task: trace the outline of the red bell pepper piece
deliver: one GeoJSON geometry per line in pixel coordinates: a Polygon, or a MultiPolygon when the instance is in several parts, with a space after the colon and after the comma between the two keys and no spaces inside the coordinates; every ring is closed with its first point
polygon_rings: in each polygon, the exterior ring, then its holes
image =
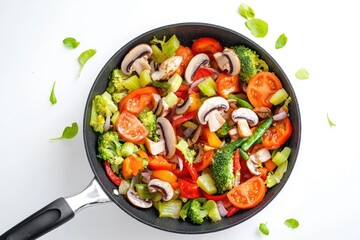
{"type": "Polygon", "coordinates": [[[202,196],[199,185],[191,182],[183,179],[179,179],[180,196],[184,198],[190,198],[190,199],[202,197],[202,196]]]}
{"type": "Polygon", "coordinates": [[[235,173],[239,172],[241,168],[240,161],[240,153],[238,147],[235,151],[233,159],[233,172],[235,173]]]}
{"type": "Polygon", "coordinates": [[[215,202],[224,200],[226,197],[227,199],[227,197],[226,193],[221,195],[213,195],[209,194],[204,191],[202,191],[202,193],[206,199],[215,201],[215,202]]]}
{"type": "Polygon", "coordinates": [[[176,128],[176,126],[181,124],[186,121],[194,119],[196,117],[197,111],[193,111],[193,112],[186,113],[186,114],[174,120],[172,124],[174,128],[175,126],[176,128]]]}
{"type": "Polygon", "coordinates": [[[106,173],[110,180],[117,186],[119,186],[121,183],[122,179],[115,174],[112,169],[108,161],[104,161],[104,165],[106,173]]]}

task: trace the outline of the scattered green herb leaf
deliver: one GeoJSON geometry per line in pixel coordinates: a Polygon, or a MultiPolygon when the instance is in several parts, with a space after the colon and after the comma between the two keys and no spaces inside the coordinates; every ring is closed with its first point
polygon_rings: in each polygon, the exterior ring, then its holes
{"type": "Polygon", "coordinates": [[[264,235],[269,235],[269,230],[267,226],[267,223],[261,223],[260,222],[259,229],[264,235]]]}
{"type": "Polygon", "coordinates": [[[78,62],[80,63],[81,67],[79,74],[80,77],[83,68],[86,63],[90,58],[94,56],[97,51],[94,49],[89,49],[81,53],[79,57],[78,58],[78,62]]]}
{"type": "Polygon", "coordinates": [[[73,49],[77,48],[77,46],[81,43],[79,42],[74,38],[70,37],[67,37],[69,38],[65,38],[63,41],[63,44],[67,47],[71,49],[73,49]]]}
{"type": "Polygon", "coordinates": [[[62,136],[57,138],[52,138],[49,140],[55,140],[66,139],[70,139],[76,136],[78,132],[78,124],[75,122],[73,122],[71,126],[67,126],[63,131],[62,136]]]}
{"type": "Polygon", "coordinates": [[[247,20],[245,23],[246,27],[250,30],[252,35],[258,38],[262,38],[266,36],[268,32],[268,23],[260,19],[256,18],[254,18],[247,20]]]}
{"type": "Polygon", "coordinates": [[[57,98],[56,98],[54,90],[55,88],[56,81],[54,81],[51,92],[49,99],[52,104],[56,104],[57,102],[57,98]]]}
{"type": "Polygon", "coordinates": [[[309,78],[309,74],[307,70],[304,68],[302,68],[298,70],[295,75],[298,79],[303,80],[305,80],[309,78]]]}
{"type": "Polygon", "coordinates": [[[330,126],[336,126],[336,124],[330,120],[329,116],[327,113],[328,124],[329,122],[330,126]]]}
{"type": "Polygon", "coordinates": [[[286,219],[284,223],[287,227],[294,229],[296,229],[299,225],[299,223],[296,219],[292,218],[288,218],[290,219],[286,219]]]}
{"type": "Polygon", "coordinates": [[[286,44],[288,39],[286,35],[284,33],[280,35],[277,40],[275,44],[275,48],[278,49],[283,48],[286,44]]]}
{"type": "Polygon", "coordinates": [[[255,17],[255,13],[254,11],[251,7],[244,3],[241,3],[238,10],[239,14],[246,19],[250,19],[255,17]]]}

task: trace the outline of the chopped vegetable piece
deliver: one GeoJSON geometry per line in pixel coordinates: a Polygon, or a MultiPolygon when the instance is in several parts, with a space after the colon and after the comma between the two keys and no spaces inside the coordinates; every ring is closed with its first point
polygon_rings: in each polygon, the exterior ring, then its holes
{"type": "Polygon", "coordinates": [[[297,220],[293,218],[288,218],[290,219],[286,219],[284,222],[285,225],[290,228],[295,229],[299,226],[299,222],[297,220]]]}
{"type": "Polygon", "coordinates": [[[283,176],[286,171],[287,171],[288,162],[286,159],[286,161],[281,164],[281,165],[277,167],[274,173],[269,172],[265,181],[266,186],[269,188],[270,188],[279,183],[283,176]]]}
{"type": "Polygon", "coordinates": [[[94,49],[89,49],[81,53],[79,57],[78,58],[78,62],[79,62],[81,66],[79,74],[80,77],[83,67],[84,69],[84,66],[89,59],[95,55],[97,51],[94,49]]]}
{"type": "Polygon", "coordinates": [[[217,191],[214,180],[212,178],[210,175],[211,174],[205,173],[207,174],[203,174],[197,178],[197,183],[202,190],[209,194],[215,194],[217,191]]]}
{"type": "Polygon", "coordinates": [[[66,139],[70,139],[76,136],[78,132],[78,124],[75,122],[73,122],[71,126],[67,126],[63,131],[62,136],[57,138],[52,138],[49,140],[55,140],[66,139]]]}
{"type": "Polygon", "coordinates": [[[309,74],[307,70],[304,68],[300,68],[295,74],[296,77],[300,80],[307,80],[309,78],[309,74]]]}
{"type": "Polygon", "coordinates": [[[246,27],[250,30],[252,35],[258,38],[262,38],[266,36],[268,32],[268,26],[267,22],[266,22],[261,19],[255,18],[251,18],[245,22],[246,27]]]}
{"type": "Polygon", "coordinates": [[[327,112],[327,119],[330,126],[336,126],[336,124],[332,121],[330,120],[329,115],[327,112]]]}
{"type": "Polygon", "coordinates": [[[277,49],[283,48],[286,44],[288,39],[286,35],[283,32],[278,38],[276,41],[275,46],[276,50],[277,49]]]}
{"type": "Polygon", "coordinates": [[[199,90],[200,88],[201,93],[208,97],[216,95],[216,84],[212,77],[207,77],[206,79],[199,84],[198,83],[199,90]]]}
{"type": "Polygon", "coordinates": [[[267,226],[267,223],[260,223],[259,228],[260,232],[264,234],[265,235],[269,235],[269,230],[267,226]]]}
{"type": "Polygon", "coordinates": [[[57,103],[57,99],[55,93],[55,86],[56,82],[54,81],[51,92],[49,99],[50,101],[53,105],[57,103]]]}
{"type": "Polygon", "coordinates": [[[250,19],[255,17],[255,13],[254,11],[251,7],[244,3],[241,3],[238,10],[239,14],[246,19],[250,19]]]}
{"type": "Polygon", "coordinates": [[[270,150],[278,149],[280,147],[288,140],[292,133],[292,127],[290,119],[287,117],[283,119],[275,122],[274,123],[273,125],[269,127],[269,129],[264,132],[263,137],[262,146],[270,150]]]}
{"type": "Polygon", "coordinates": [[[73,49],[77,48],[80,43],[81,42],[78,42],[75,38],[71,37],[68,37],[63,40],[63,44],[67,47],[71,49],[73,49]]]}
{"type": "Polygon", "coordinates": [[[166,217],[175,219],[179,219],[180,215],[181,207],[182,209],[182,204],[181,200],[171,200],[166,202],[160,201],[158,206],[159,216],[160,217],[166,217]]]}
{"type": "Polygon", "coordinates": [[[269,102],[273,104],[273,105],[277,105],[281,103],[287,99],[288,95],[288,94],[284,88],[282,88],[280,89],[274,93],[269,100],[269,102]]]}
{"type": "Polygon", "coordinates": [[[126,141],[131,142],[136,144],[145,142],[145,139],[149,132],[135,115],[126,111],[122,111],[124,112],[121,112],[116,122],[116,126],[115,127],[119,134],[122,139],[126,141]]]}
{"type": "Polygon", "coordinates": [[[259,125],[253,133],[241,146],[242,150],[247,151],[260,137],[264,135],[264,134],[270,127],[273,121],[271,116],[264,121],[264,122],[259,125]]]}
{"type": "Polygon", "coordinates": [[[211,220],[212,222],[216,222],[221,220],[222,219],[217,206],[216,202],[213,200],[207,200],[203,205],[203,209],[204,209],[208,212],[208,216],[211,220]]]}
{"type": "Polygon", "coordinates": [[[277,166],[279,166],[288,159],[289,155],[290,155],[291,149],[288,147],[283,147],[285,148],[281,151],[277,151],[275,155],[272,160],[277,166]]]}

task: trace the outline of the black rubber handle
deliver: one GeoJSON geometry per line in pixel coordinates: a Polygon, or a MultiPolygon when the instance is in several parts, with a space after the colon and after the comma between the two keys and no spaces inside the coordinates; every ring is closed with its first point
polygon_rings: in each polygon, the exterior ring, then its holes
{"type": "Polygon", "coordinates": [[[61,225],[69,220],[74,217],[74,213],[64,198],[59,198],[30,216],[0,236],[0,240],[20,240],[35,239],[52,230],[61,225]]]}

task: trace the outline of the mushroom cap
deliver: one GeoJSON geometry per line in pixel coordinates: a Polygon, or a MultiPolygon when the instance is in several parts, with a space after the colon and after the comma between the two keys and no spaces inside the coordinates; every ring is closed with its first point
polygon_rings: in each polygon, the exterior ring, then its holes
{"type": "Polygon", "coordinates": [[[210,59],[207,54],[203,53],[198,53],[200,54],[195,55],[190,61],[185,71],[184,77],[186,82],[190,84],[194,80],[192,80],[197,70],[202,66],[208,66],[210,61],[210,59]]]}
{"type": "Polygon", "coordinates": [[[167,59],[158,66],[158,70],[152,73],[152,75],[151,75],[153,80],[164,80],[168,78],[174,74],[177,69],[178,69],[182,62],[182,57],[180,56],[173,56],[167,59]]]}
{"type": "Polygon", "coordinates": [[[164,117],[161,117],[157,118],[157,124],[159,128],[160,137],[162,137],[165,141],[165,155],[163,155],[167,158],[172,158],[175,154],[176,146],[175,148],[176,142],[176,136],[175,131],[173,127],[168,119],[164,117]]]}
{"type": "Polygon", "coordinates": [[[206,124],[209,118],[209,113],[215,110],[223,110],[227,111],[229,109],[229,105],[228,101],[224,98],[219,96],[214,96],[216,97],[207,98],[209,99],[205,100],[199,109],[197,114],[199,122],[204,125],[205,124],[206,124]]]}
{"type": "Polygon", "coordinates": [[[126,193],[126,196],[129,201],[135,206],[139,207],[140,208],[148,208],[152,207],[153,203],[151,199],[141,199],[139,195],[137,194],[133,188],[134,187],[130,187],[126,193]]]}
{"type": "MultiPolygon", "coordinates": [[[[137,60],[142,59],[146,59],[146,63],[147,63],[147,59],[151,56],[153,52],[151,47],[147,44],[139,44],[129,51],[124,58],[121,64],[121,69],[124,74],[129,75],[135,70],[133,67],[134,64],[137,60]]],[[[148,64],[149,65],[149,69],[150,69],[150,65],[148,64]]]]}
{"type": "Polygon", "coordinates": [[[174,194],[174,191],[170,183],[163,181],[159,179],[152,179],[148,184],[148,188],[149,192],[159,192],[161,193],[163,197],[161,198],[165,201],[167,201],[171,200],[174,194]]]}
{"type": "Polygon", "coordinates": [[[223,71],[227,70],[228,74],[234,76],[240,73],[241,65],[240,59],[239,58],[235,52],[235,51],[229,48],[226,48],[222,51],[224,52],[218,52],[213,55],[215,60],[217,63],[220,69],[223,71]]]}
{"type": "Polygon", "coordinates": [[[234,122],[238,122],[239,119],[246,119],[249,124],[249,126],[254,126],[258,124],[259,119],[256,113],[252,110],[248,108],[242,107],[235,109],[232,113],[232,119],[234,122]]]}

